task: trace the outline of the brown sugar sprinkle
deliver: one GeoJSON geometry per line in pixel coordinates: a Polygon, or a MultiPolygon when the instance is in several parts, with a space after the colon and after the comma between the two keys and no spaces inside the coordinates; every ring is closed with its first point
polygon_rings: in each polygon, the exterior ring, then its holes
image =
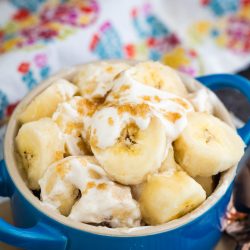
{"type": "Polygon", "coordinates": [[[119,73],[114,77],[113,81],[114,80],[118,79],[121,75],[121,73],[119,73]]]}
{"type": "Polygon", "coordinates": [[[80,113],[82,115],[87,114],[85,115],[92,116],[96,110],[97,106],[96,104],[86,99],[82,98],[83,99],[78,100],[76,104],[77,105],[77,109],[78,113],[80,113]]]}
{"type": "Polygon", "coordinates": [[[55,160],[57,161],[63,158],[64,152],[60,151],[56,151],[55,154],[55,160]]]}
{"type": "Polygon", "coordinates": [[[113,67],[112,66],[108,66],[106,69],[106,72],[112,72],[113,71],[113,67]]]}
{"type": "Polygon", "coordinates": [[[91,189],[95,187],[97,185],[93,182],[88,182],[86,187],[83,191],[84,194],[87,194],[89,189],[91,189]]]}
{"type": "Polygon", "coordinates": [[[56,167],[56,171],[63,179],[68,172],[70,170],[62,164],[58,164],[56,167]]]}
{"type": "Polygon", "coordinates": [[[127,90],[130,89],[130,86],[126,84],[125,84],[121,86],[119,90],[120,91],[122,92],[127,90]]]}
{"type": "Polygon", "coordinates": [[[120,98],[120,94],[115,92],[114,92],[111,94],[114,99],[119,99],[120,98]]]}
{"type": "Polygon", "coordinates": [[[96,186],[97,185],[93,182],[88,182],[87,185],[87,189],[90,189],[96,186]]]}
{"type": "Polygon", "coordinates": [[[148,104],[143,103],[141,104],[134,105],[130,104],[126,104],[119,106],[118,107],[118,114],[120,115],[126,112],[131,114],[132,115],[137,116],[144,117],[149,113],[150,109],[148,104]]]}
{"type": "Polygon", "coordinates": [[[164,115],[165,117],[165,118],[172,122],[175,122],[182,117],[181,116],[179,113],[173,112],[168,112],[164,115]]]}
{"type": "Polygon", "coordinates": [[[162,100],[158,97],[160,96],[154,96],[154,100],[157,102],[160,102],[162,100]]]}
{"type": "Polygon", "coordinates": [[[81,151],[84,151],[85,149],[85,145],[83,141],[84,140],[79,140],[77,143],[77,145],[81,151]]]}
{"type": "Polygon", "coordinates": [[[179,98],[172,98],[168,100],[170,100],[176,102],[182,106],[186,109],[190,108],[189,107],[189,106],[186,102],[179,98]]]}
{"type": "Polygon", "coordinates": [[[102,190],[108,189],[107,188],[107,184],[105,183],[101,183],[97,185],[97,189],[102,190]]]}
{"type": "Polygon", "coordinates": [[[102,177],[99,173],[92,169],[89,169],[88,172],[91,178],[96,179],[101,179],[102,177]]]}
{"type": "Polygon", "coordinates": [[[77,122],[68,122],[66,127],[65,132],[67,134],[71,134],[73,130],[83,130],[83,123],[77,122]]]}
{"type": "Polygon", "coordinates": [[[146,101],[150,101],[151,99],[151,97],[149,96],[143,96],[142,99],[146,101]]]}
{"type": "Polygon", "coordinates": [[[110,118],[109,116],[108,121],[108,123],[111,127],[114,123],[114,121],[111,116],[110,118]]]}

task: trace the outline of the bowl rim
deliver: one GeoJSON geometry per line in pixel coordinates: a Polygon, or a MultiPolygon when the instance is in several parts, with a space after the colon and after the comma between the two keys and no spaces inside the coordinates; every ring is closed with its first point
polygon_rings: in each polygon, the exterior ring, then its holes
{"type": "MultiPolygon", "coordinates": [[[[16,155],[17,153],[15,149],[15,137],[20,126],[20,124],[17,119],[18,116],[31,101],[36,96],[56,80],[60,78],[71,80],[74,74],[87,65],[91,63],[108,62],[114,63],[121,62],[133,65],[138,61],[122,60],[104,60],[91,62],[64,69],[53,75],[44,81],[43,81],[25,96],[23,100],[18,104],[9,121],[6,131],[4,142],[4,157],[8,173],[14,184],[16,189],[22,194],[27,201],[41,213],[53,220],[54,220],[66,226],[82,231],[103,236],[124,237],[146,236],[171,231],[182,227],[194,221],[210,210],[224,195],[230,186],[235,176],[237,166],[234,166],[221,174],[220,180],[215,190],[199,207],[180,218],[163,224],[162,225],[133,228],[128,229],[124,228],[110,229],[110,228],[94,226],[79,222],[73,221],[66,217],[46,208],[33,194],[27,186],[21,175],[16,155]]],[[[235,128],[233,124],[229,113],[218,97],[214,95],[215,109],[215,113],[222,119],[232,127],[235,128]]],[[[184,74],[180,73],[180,77],[184,82],[189,91],[197,90],[206,87],[202,85],[196,80],[184,74]]]]}

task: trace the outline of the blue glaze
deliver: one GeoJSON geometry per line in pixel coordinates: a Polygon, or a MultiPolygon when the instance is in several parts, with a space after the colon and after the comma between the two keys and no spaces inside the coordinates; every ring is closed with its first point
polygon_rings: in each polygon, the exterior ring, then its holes
{"type": "MultiPolygon", "coordinates": [[[[210,250],[214,248],[221,236],[221,220],[224,214],[232,192],[232,183],[220,200],[204,214],[192,221],[182,226],[172,230],[154,235],[130,237],[107,236],[90,233],[69,227],[58,222],[52,219],[38,210],[28,202],[15,186],[8,173],[3,160],[0,164],[0,195],[11,197],[11,206],[16,227],[9,224],[0,219],[0,240],[9,244],[26,249],[47,250],[78,250],[82,249],[87,250],[99,249],[106,250],[153,250],[194,250],[199,249],[206,250],[210,250]]],[[[221,87],[231,87],[236,88],[243,92],[250,101],[250,82],[241,77],[230,75],[213,75],[197,78],[207,86],[213,89],[221,87]]],[[[249,142],[250,127],[249,123],[242,129],[239,132],[245,142],[249,142]]]]}

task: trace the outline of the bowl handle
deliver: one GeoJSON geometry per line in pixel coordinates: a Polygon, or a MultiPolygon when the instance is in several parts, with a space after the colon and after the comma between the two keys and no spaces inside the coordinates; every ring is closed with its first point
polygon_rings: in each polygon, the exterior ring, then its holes
{"type": "MultiPolygon", "coordinates": [[[[0,241],[11,245],[17,247],[24,249],[31,250],[41,249],[52,250],[62,250],[66,249],[67,239],[66,237],[62,235],[59,231],[49,226],[44,222],[40,221],[34,226],[30,228],[19,228],[12,225],[8,223],[1,218],[0,219],[0,241]]],[[[8,189],[8,184],[7,177],[4,160],[0,160],[0,196],[10,196],[8,189]]]]}
{"type": "MultiPolygon", "coordinates": [[[[225,88],[232,88],[240,91],[248,100],[250,103],[250,81],[243,77],[238,75],[226,74],[214,74],[212,75],[208,75],[195,78],[207,87],[213,90],[225,88]]],[[[242,128],[238,129],[238,133],[242,138],[248,147],[250,143],[250,118],[245,125],[242,128]]]]}

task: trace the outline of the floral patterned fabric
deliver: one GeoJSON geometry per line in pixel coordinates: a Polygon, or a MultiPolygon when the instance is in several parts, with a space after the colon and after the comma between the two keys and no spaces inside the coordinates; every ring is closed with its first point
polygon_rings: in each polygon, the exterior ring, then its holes
{"type": "Polygon", "coordinates": [[[0,0],[0,119],[9,115],[17,103],[24,95],[41,81],[62,68],[92,60],[113,58],[146,59],[158,60],[192,76],[203,74],[219,72],[233,72],[246,66],[250,61],[250,0],[188,0],[184,1],[178,0],[135,0],[131,1],[99,0],[0,0]]]}

